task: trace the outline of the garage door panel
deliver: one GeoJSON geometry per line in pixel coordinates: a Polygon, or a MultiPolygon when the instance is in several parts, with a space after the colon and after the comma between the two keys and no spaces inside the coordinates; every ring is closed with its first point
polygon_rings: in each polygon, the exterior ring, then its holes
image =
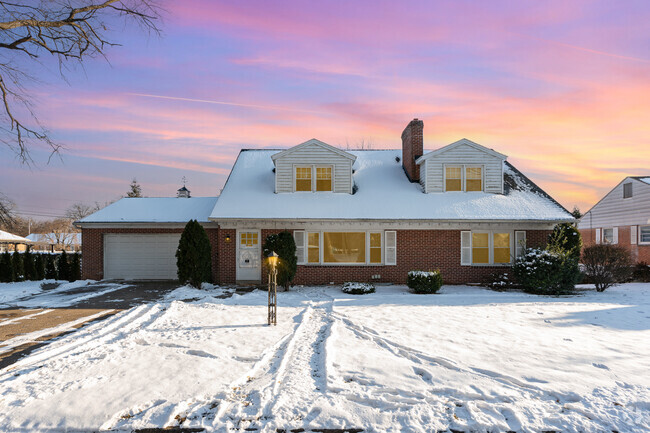
{"type": "Polygon", "coordinates": [[[104,278],[111,279],[177,279],[177,271],[175,254],[180,238],[180,234],[150,234],[142,235],[120,234],[104,234],[104,278]]]}

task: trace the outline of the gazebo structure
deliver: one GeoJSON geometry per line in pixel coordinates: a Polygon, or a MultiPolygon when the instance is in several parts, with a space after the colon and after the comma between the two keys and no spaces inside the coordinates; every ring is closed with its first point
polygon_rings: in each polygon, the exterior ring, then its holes
{"type": "Polygon", "coordinates": [[[28,239],[5,231],[0,230],[0,252],[3,252],[9,250],[9,246],[13,244],[13,251],[25,250],[24,249],[33,242],[28,239]],[[23,245],[22,249],[18,248],[23,245]]]}

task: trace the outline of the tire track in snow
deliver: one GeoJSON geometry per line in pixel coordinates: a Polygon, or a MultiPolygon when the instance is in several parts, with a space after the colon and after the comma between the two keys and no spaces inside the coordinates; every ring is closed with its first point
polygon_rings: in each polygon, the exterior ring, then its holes
{"type": "Polygon", "coordinates": [[[19,361],[0,374],[0,380],[13,376],[19,370],[39,368],[34,365],[53,361],[61,357],[69,356],[103,345],[109,344],[122,338],[127,334],[136,329],[144,328],[155,321],[166,309],[158,304],[150,304],[140,306],[118,314],[100,323],[88,326],[79,332],[65,337],[61,340],[50,344],[42,349],[19,361]]]}

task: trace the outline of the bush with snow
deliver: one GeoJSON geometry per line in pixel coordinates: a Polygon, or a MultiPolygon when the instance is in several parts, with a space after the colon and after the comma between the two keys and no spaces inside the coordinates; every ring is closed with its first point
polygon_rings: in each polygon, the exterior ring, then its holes
{"type": "Polygon", "coordinates": [[[439,270],[433,271],[409,271],[407,278],[407,286],[416,293],[421,294],[430,294],[437,293],[443,284],[442,276],[439,270]]]}
{"type": "Polygon", "coordinates": [[[485,286],[492,290],[497,291],[504,291],[518,289],[519,287],[511,273],[498,271],[499,272],[492,273],[485,282],[485,286]]]}
{"type": "Polygon", "coordinates": [[[513,273],[517,281],[525,291],[536,294],[547,295],[559,295],[572,293],[580,277],[580,271],[577,257],[567,251],[532,248],[527,248],[525,253],[517,258],[513,267],[513,273]]]}
{"type": "Polygon", "coordinates": [[[348,294],[361,295],[365,294],[374,293],[375,289],[374,285],[367,283],[349,282],[343,283],[342,290],[343,292],[348,294]]]}
{"type": "Polygon", "coordinates": [[[582,254],[582,262],[586,275],[595,286],[597,291],[601,292],[612,286],[623,282],[631,276],[632,272],[632,262],[629,251],[622,246],[606,244],[599,244],[585,248],[582,254]]]}

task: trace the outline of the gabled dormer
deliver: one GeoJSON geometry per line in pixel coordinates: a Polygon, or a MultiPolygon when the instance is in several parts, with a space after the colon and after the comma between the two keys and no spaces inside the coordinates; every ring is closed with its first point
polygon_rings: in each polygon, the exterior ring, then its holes
{"type": "Polygon", "coordinates": [[[467,139],[463,139],[436,150],[426,153],[415,161],[420,168],[420,182],[423,186],[425,193],[442,192],[472,192],[503,193],[503,164],[507,156],[467,139]]]}
{"type": "Polygon", "coordinates": [[[357,157],[316,139],[313,139],[276,154],[271,157],[275,166],[275,193],[353,193],[352,167],[357,157]]]}

